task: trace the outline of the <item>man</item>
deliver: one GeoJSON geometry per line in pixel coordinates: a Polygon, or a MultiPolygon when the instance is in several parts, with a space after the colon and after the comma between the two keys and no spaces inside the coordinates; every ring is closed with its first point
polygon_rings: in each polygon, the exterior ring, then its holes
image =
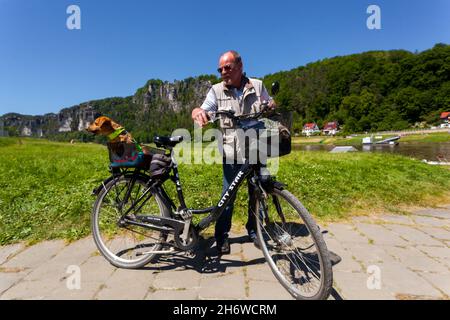
{"type": "MultiPolygon", "coordinates": [[[[245,114],[259,112],[261,103],[266,100],[269,104],[269,108],[277,107],[260,80],[247,78],[243,70],[243,65],[241,57],[236,51],[227,51],[220,57],[218,72],[221,74],[222,82],[215,85],[210,89],[204,102],[201,107],[195,108],[192,112],[192,118],[199,126],[203,127],[208,121],[207,112],[212,112],[220,110],[234,110],[235,115],[245,114]]],[[[223,117],[220,122],[220,126],[222,130],[223,136],[224,159],[223,164],[223,193],[227,190],[242,165],[240,150],[235,150],[234,141],[236,133],[231,120],[223,117]]],[[[215,230],[215,235],[217,247],[219,254],[228,254],[230,251],[228,236],[231,226],[234,198],[233,198],[216,223],[215,230]]],[[[248,184],[249,197],[248,220],[246,227],[250,241],[256,241],[256,223],[255,216],[253,212],[256,204],[255,193],[251,185],[248,184]]]]}

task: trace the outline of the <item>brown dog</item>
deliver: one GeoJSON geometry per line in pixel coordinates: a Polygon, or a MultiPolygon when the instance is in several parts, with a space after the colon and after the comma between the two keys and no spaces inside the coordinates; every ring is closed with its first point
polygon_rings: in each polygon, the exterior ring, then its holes
{"type": "MultiPolygon", "coordinates": [[[[111,143],[117,142],[136,143],[134,139],[130,133],[125,130],[122,126],[114,121],[108,117],[104,116],[100,116],[90,125],[88,126],[87,131],[97,135],[97,134],[107,136],[111,143]]],[[[145,155],[150,153],[149,149],[141,145],[143,151],[145,155]]]]}
{"type": "Polygon", "coordinates": [[[90,125],[88,126],[87,131],[97,135],[97,134],[107,136],[110,142],[119,142],[134,143],[134,139],[132,138],[131,134],[126,131],[122,126],[114,121],[108,117],[104,116],[100,116],[90,125]],[[122,129],[124,130],[119,134],[116,133],[122,129]]]}

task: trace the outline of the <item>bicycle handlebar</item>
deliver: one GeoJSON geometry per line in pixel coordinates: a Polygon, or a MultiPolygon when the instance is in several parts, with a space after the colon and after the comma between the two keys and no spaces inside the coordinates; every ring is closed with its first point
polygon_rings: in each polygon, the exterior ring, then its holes
{"type": "Polygon", "coordinates": [[[238,122],[242,120],[248,120],[257,119],[267,112],[268,110],[268,103],[267,101],[263,101],[261,105],[261,111],[255,113],[239,115],[240,116],[235,116],[235,111],[233,110],[219,111],[207,113],[210,119],[209,123],[210,122],[214,122],[218,120],[218,115],[223,115],[233,120],[238,122]]]}

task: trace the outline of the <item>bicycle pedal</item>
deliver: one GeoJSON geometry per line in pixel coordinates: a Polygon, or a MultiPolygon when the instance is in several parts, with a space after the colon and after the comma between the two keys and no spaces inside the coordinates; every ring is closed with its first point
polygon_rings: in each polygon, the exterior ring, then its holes
{"type": "Polygon", "coordinates": [[[341,262],[342,260],[342,258],[338,255],[335,253],[331,251],[329,251],[329,255],[332,266],[333,266],[341,262]]]}
{"type": "Polygon", "coordinates": [[[185,254],[186,256],[190,257],[194,257],[196,256],[196,252],[193,250],[188,250],[190,251],[186,251],[185,254]]]}

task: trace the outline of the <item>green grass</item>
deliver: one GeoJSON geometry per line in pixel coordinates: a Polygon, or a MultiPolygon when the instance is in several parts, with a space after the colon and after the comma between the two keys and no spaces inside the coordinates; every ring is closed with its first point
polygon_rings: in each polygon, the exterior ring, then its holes
{"type": "Polygon", "coordinates": [[[450,133],[441,132],[439,133],[425,134],[409,135],[401,137],[402,138],[398,141],[405,142],[410,142],[427,143],[450,142],[450,133]]]}
{"type": "MultiPolygon", "coordinates": [[[[109,175],[106,147],[100,145],[59,143],[33,139],[21,139],[21,144],[15,139],[0,138],[0,244],[12,243],[21,240],[36,241],[44,239],[62,238],[72,240],[90,234],[90,212],[94,199],[90,194],[93,188],[109,175]]],[[[296,152],[282,158],[277,178],[287,184],[287,188],[299,198],[315,217],[322,221],[345,219],[356,212],[368,212],[374,210],[398,211],[401,206],[416,205],[424,206],[436,204],[438,200],[448,196],[450,185],[450,170],[437,166],[431,166],[398,155],[371,153],[354,153],[334,154],[323,152],[296,152]]],[[[194,165],[180,164],[180,175],[188,207],[198,208],[216,204],[221,193],[222,177],[221,165],[194,165]]],[[[246,187],[242,187],[238,194],[235,206],[234,224],[245,224],[247,205],[246,187]]],[[[170,194],[175,195],[175,188],[169,184],[168,190],[170,194]]]]}

